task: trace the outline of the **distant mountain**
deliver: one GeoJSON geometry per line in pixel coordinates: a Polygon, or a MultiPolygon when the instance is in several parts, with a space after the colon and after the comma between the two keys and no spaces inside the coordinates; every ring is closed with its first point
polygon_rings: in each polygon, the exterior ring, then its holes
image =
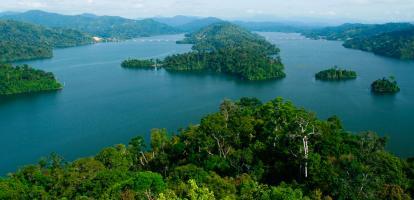
{"type": "Polygon", "coordinates": [[[21,60],[25,60],[43,58],[48,58],[52,57],[53,53],[52,51],[54,47],[62,48],[63,47],[67,47],[90,44],[94,42],[91,36],[75,30],[58,28],[46,28],[42,26],[27,23],[8,20],[0,20],[0,62],[9,62],[21,60]]]}
{"type": "Polygon", "coordinates": [[[19,12],[7,11],[3,12],[0,12],[0,17],[3,16],[8,15],[12,15],[19,14],[19,12]]]}
{"type": "Polygon", "coordinates": [[[205,27],[210,26],[208,25],[214,24],[218,22],[224,22],[221,19],[212,17],[207,17],[209,18],[204,18],[192,21],[192,22],[187,23],[180,26],[177,26],[177,28],[183,31],[188,32],[193,32],[205,27]]]}
{"type": "Polygon", "coordinates": [[[191,22],[195,21],[201,18],[199,17],[190,16],[176,15],[178,16],[170,17],[159,17],[151,18],[154,20],[161,23],[167,24],[167,25],[175,27],[190,23],[191,22]]]}
{"type": "Polygon", "coordinates": [[[111,38],[128,39],[136,37],[176,33],[180,31],[170,26],[163,24],[151,19],[141,20],[135,20],[112,16],[97,16],[92,14],[72,15],[64,15],[35,10],[25,12],[13,15],[7,15],[0,17],[4,19],[9,19],[26,22],[37,24],[50,27],[55,27],[75,29],[80,31],[89,33],[95,36],[106,38],[111,38]]]}
{"type": "Polygon", "coordinates": [[[413,28],[405,30],[390,32],[377,35],[370,37],[364,37],[356,38],[348,40],[343,45],[348,48],[358,49],[375,53],[375,54],[402,59],[414,59],[414,26],[413,28]]]}
{"type": "Polygon", "coordinates": [[[388,23],[386,24],[344,24],[340,26],[330,27],[323,28],[306,31],[303,34],[308,37],[316,39],[323,38],[321,39],[336,40],[347,40],[355,38],[364,37],[368,37],[390,32],[398,31],[402,30],[406,30],[414,27],[411,23],[388,23]]]}
{"type": "Polygon", "coordinates": [[[314,27],[303,25],[293,25],[288,23],[276,22],[251,22],[239,21],[235,21],[231,23],[233,23],[250,30],[253,31],[277,32],[302,32],[308,30],[310,30],[314,27]]]}

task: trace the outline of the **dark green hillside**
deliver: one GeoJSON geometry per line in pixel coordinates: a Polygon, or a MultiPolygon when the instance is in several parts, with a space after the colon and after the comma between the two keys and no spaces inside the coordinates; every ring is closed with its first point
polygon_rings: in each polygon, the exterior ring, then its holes
{"type": "Polygon", "coordinates": [[[53,53],[52,51],[54,47],[69,47],[89,44],[93,43],[92,37],[78,31],[66,29],[57,29],[47,28],[37,25],[8,20],[0,20],[0,62],[8,62],[20,60],[25,60],[43,58],[48,58],[52,57],[53,53]]]}
{"type": "Polygon", "coordinates": [[[64,15],[34,10],[23,13],[4,16],[1,18],[10,19],[32,23],[50,27],[56,27],[73,29],[89,33],[90,35],[106,38],[111,38],[126,39],[144,36],[177,33],[177,30],[169,26],[150,19],[144,20],[135,20],[112,16],[98,16],[85,14],[83,15],[64,15]]]}
{"type": "MultiPolygon", "coordinates": [[[[59,90],[63,87],[62,84],[57,81],[52,73],[39,70],[28,67],[30,66],[25,65],[13,67],[13,66],[6,64],[0,64],[0,96],[17,94],[26,93],[31,93],[43,91],[59,90]]],[[[1,194],[0,197],[1,200],[1,194]]]]}
{"type": "Polygon", "coordinates": [[[372,37],[362,38],[357,38],[349,40],[344,43],[344,46],[348,48],[358,49],[375,53],[376,54],[395,58],[402,59],[414,59],[414,26],[413,28],[405,30],[386,33],[378,35],[372,37]]]}
{"type": "Polygon", "coordinates": [[[410,29],[414,27],[414,25],[407,23],[389,23],[385,24],[346,24],[339,26],[333,27],[329,27],[307,31],[303,33],[305,36],[316,39],[323,38],[321,39],[336,40],[344,40],[344,41],[355,38],[360,38],[369,37],[385,33],[410,29]]]}
{"type": "Polygon", "coordinates": [[[218,18],[212,17],[206,17],[208,18],[197,19],[182,25],[176,27],[179,29],[186,32],[194,32],[213,24],[221,22],[225,22],[224,21],[218,18]]]}
{"type": "Polygon", "coordinates": [[[336,116],[325,120],[318,119],[314,114],[281,99],[277,99],[264,103],[254,98],[243,98],[236,102],[226,100],[220,106],[219,111],[203,117],[198,125],[191,125],[176,134],[167,133],[166,129],[153,129],[147,142],[140,136],[131,139],[127,146],[121,144],[103,149],[93,157],[81,158],[72,162],[67,162],[55,154],[40,160],[38,164],[25,167],[0,180],[0,199],[92,199],[199,200],[228,199],[253,200],[312,200],[349,199],[368,200],[372,199],[385,200],[396,199],[409,200],[414,188],[413,160],[398,158],[385,150],[386,140],[371,132],[353,134],[343,129],[340,121],[336,116]]]}
{"type": "Polygon", "coordinates": [[[193,52],[170,56],[165,59],[163,63],[164,67],[168,70],[182,71],[201,70],[206,70],[236,75],[244,79],[251,80],[262,80],[279,78],[283,78],[285,75],[279,55],[279,49],[274,45],[270,43],[260,36],[233,24],[224,22],[208,26],[198,31],[188,35],[184,40],[179,42],[193,44],[193,52]]]}

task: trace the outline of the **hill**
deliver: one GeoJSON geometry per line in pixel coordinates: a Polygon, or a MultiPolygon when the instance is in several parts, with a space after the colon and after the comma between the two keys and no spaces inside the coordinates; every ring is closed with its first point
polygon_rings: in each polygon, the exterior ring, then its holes
{"type": "Polygon", "coordinates": [[[149,134],[151,139],[146,142],[142,136],[133,137],[127,145],[120,144],[102,149],[97,155],[67,162],[61,157],[55,154],[41,160],[36,164],[25,167],[0,180],[0,199],[123,199],[196,200],[233,199],[248,200],[252,199],[265,200],[375,199],[382,200],[400,199],[409,200],[414,193],[414,160],[398,158],[385,150],[386,139],[369,132],[354,134],[345,130],[337,117],[333,116],[326,120],[318,119],[315,114],[298,107],[280,98],[264,103],[254,98],[243,98],[238,101],[224,101],[215,113],[204,116],[198,125],[192,125],[180,130],[178,134],[169,133],[164,129],[153,129],[149,134]]]}
{"type": "Polygon", "coordinates": [[[369,37],[381,34],[386,33],[404,30],[410,29],[414,27],[414,25],[407,23],[389,23],[385,24],[344,24],[340,26],[320,28],[302,32],[305,36],[316,39],[338,40],[342,40],[344,41],[355,38],[369,37]]]}
{"type": "Polygon", "coordinates": [[[181,26],[200,19],[199,17],[190,16],[176,15],[178,16],[170,17],[159,17],[151,18],[154,20],[161,23],[166,24],[173,27],[181,26]]]}
{"type": "Polygon", "coordinates": [[[164,60],[163,65],[167,70],[181,71],[204,70],[232,74],[248,80],[262,80],[279,78],[283,78],[285,75],[283,71],[283,65],[278,54],[280,50],[274,45],[268,42],[262,37],[236,25],[226,22],[220,22],[208,26],[188,35],[183,41],[177,43],[182,43],[193,44],[193,52],[177,55],[169,56],[164,60]]]}
{"type": "Polygon", "coordinates": [[[8,20],[0,20],[0,62],[9,62],[21,60],[25,60],[43,58],[48,58],[52,57],[53,53],[52,51],[54,47],[60,48],[67,47],[90,44],[93,43],[92,37],[88,35],[75,30],[56,28],[47,28],[37,25],[8,20]]]}
{"type": "Polygon", "coordinates": [[[343,45],[348,48],[358,49],[360,50],[372,52],[376,54],[395,58],[402,59],[414,59],[414,26],[413,28],[405,30],[398,31],[386,33],[381,34],[370,37],[366,37],[356,38],[348,40],[343,45]]]}
{"type": "Polygon", "coordinates": [[[75,15],[64,15],[35,10],[25,12],[13,15],[7,15],[0,17],[4,19],[9,19],[42,25],[49,27],[56,27],[73,29],[88,33],[95,36],[106,38],[128,39],[137,37],[175,33],[180,32],[174,28],[151,19],[139,20],[135,20],[112,16],[97,16],[89,14],[75,15]]]}
{"type": "Polygon", "coordinates": [[[176,27],[179,29],[185,32],[193,32],[205,27],[206,27],[212,24],[220,22],[224,22],[221,19],[213,17],[207,17],[209,18],[204,18],[196,20],[194,20],[190,22],[176,27]]]}

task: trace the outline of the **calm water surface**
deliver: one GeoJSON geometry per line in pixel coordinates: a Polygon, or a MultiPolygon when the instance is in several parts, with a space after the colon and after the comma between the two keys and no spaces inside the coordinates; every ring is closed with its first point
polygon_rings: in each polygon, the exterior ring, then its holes
{"type": "Polygon", "coordinates": [[[286,68],[287,77],[283,80],[259,82],[244,82],[235,78],[221,75],[193,73],[169,73],[163,70],[128,70],[120,68],[120,61],[130,57],[148,58],[161,57],[171,54],[189,51],[190,45],[175,45],[175,40],[182,38],[182,35],[162,36],[134,40],[118,43],[108,43],[72,48],[55,50],[54,59],[27,62],[34,67],[54,72],[60,81],[66,84],[64,90],[57,92],[10,97],[0,99],[0,175],[14,170],[20,166],[36,162],[40,157],[49,155],[50,152],[57,152],[69,160],[82,156],[94,155],[101,148],[118,143],[125,143],[134,135],[142,135],[148,138],[150,129],[156,127],[164,128],[174,131],[191,123],[197,123],[203,115],[216,111],[220,102],[225,98],[236,99],[245,96],[254,96],[266,101],[280,96],[317,113],[320,118],[326,118],[332,115],[338,115],[344,122],[346,129],[354,131],[372,130],[390,137],[388,149],[400,156],[414,156],[414,134],[412,130],[414,107],[414,62],[397,60],[378,56],[365,52],[342,48],[341,42],[305,39],[297,34],[260,33],[281,48],[281,55],[286,68]],[[358,72],[359,78],[353,81],[333,83],[314,81],[314,73],[334,65],[340,65],[358,72]],[[402,91],[394,96],[379,96],[371,94],[369,86],[373,80],[390,75],[395,75],[402,91]]]}

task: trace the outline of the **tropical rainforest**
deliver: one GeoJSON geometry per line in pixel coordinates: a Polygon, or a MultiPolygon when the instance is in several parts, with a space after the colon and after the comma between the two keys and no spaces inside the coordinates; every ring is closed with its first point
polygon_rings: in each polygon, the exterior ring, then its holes
{"type": "Polygon", "coordinates": [[[9,19],[27,22],[55,28],[55,27],[73,29],[88,33],[94,36],[105,38],[127,39],[145,36],[176,33],[180,32],[174,28],[151,19],[139,20],[128,19],[120,17],[110,16],[98,16],[90,14],[76,15],[64,15],[36,10],[26,12],[2,16],[3,19],[9,19]]]}
{"type": "Polygon", "coordinates": [[[158,63],[161,63],[161,61],[152,59],[145,60],[133,59],[130,59],[123,61],[121,64],[122,67],[127,68],[139,68],[148,69],[152,69],[157,66],[158,63]]]}
{"type": "Polygon", "coordinates": [[[185,39],[177,43],[183,44],[193,44],[193,51],[188,53],[174,55],[166,57],[163,62],[163,67],[168,70],[175,71],[183,71],[206,70],[236,75],[244,79],[251,80],[262,80],[280,78],[286,77],[283,71],[283,65],[279,56],[279,49],[274,45],[265,40],[264,38],[240,27],[227,22],[220,22],[208,26],[199,30],[191,34],[187,34],[185,39]]]}
{"type": "Polygon", "coordinates": [[[414,25],[409,23],[388,23],[386,24],[346,24],[335,27],[329,27],[313,30],[308,30],[303,32],[303,35],[315,39],[341,40],[344,41],[343,47],[352,48],[375,53],[376,54],[401,59],[414,59],[414,25]]]}
{"type": "Polygon", "coordinates": [[[349,70],[341,69],[336,66],[335,67],[325,70],[319,72],[315,74],[315,78],[319,80],[345,80],[356,79],[357,77],[357,73],[354,71],[349,70]]]}
{"type": "Polygon", "coordinates": [[[58,90],[62,88],[62,84],[57,81],[52,73],[39,70],[31,68],[27,65],[17,66],[13,67],[12,65],[8,64],[0,64],[0,96],[17,94],[26,93],[30,93],[44,91],[58,90]]]}
{"type": "Polygon", "coordinates": [[[53,56],[53,47],[59,48],[76,46],[89,44],[93,43],[92,36],[75,30],[56,28],[47,28],[37,25],[8,20],[0,20],[0,62],[7,62],[43,58],[49,58],[53,56]]]}
{"type": "Polygon", "coordinates": [[[164,129],[153,129],[150,134],[150,140],[146,142],[142,136],[133,137],[126,146],[122,144],[102,149],[97,155],[67,162],[61,157],[55,154],[41,160],[36,164],[24,167],[0,180],[0,199],[191,199],[284,199],[288,200],[315,199],[409,199],[414,193],[414,160],[398,158],[385,150],[386,138],[379,137],[374,132],[350,133],[344,129],[339,118],[334,116],[324,120],[318,119],[315,114],[295,106],[291,103],[280,98],[264,103],[254,98],[243,98],[237,101],[226,100],[221,104],[218,112],[210,114],[202,118],[199,124],[182,129],[177,134],[169,133],[164,129]]]}
{"type": "Polygon", "coordinates": [[[376,80],[371,84],[371,88],[373,92],[383,94],[391,93],[396,93],[400,91],[400,89],[395,78],[391,76],[392,77],[386,78],[384,76],[384,78],[376,80]]]}

